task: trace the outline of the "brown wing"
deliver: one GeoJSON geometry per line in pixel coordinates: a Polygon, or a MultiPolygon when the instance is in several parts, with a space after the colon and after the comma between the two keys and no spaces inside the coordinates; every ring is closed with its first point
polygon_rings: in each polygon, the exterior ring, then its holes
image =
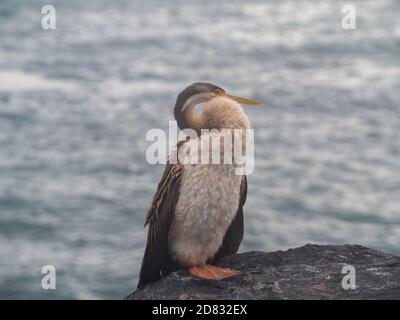
{"type": "Polygon", "coordinates": [[[220,248],[212,260],[216,260],[225,256],[235,254],[238,250],[244,234],[244,226],[243,207],[246,201],[247,195],[247,179],[245,175],[244,175],[241,182],[240,191],[240,199],[238,208],[235,217],[232,222],[226,233],[222,244],[220,248]]]}
{"type": "Polygon", "coordinates": [[[167,164],[166,168],[159,184],[151,206],[148,212],[145,225],[149,225],[146,247],[142,263],[138,285],[139,289],[148,283],[153,282],[159,279],[167,273],[172,271],[176,268],[171,260],[168,250],[168,234],[175,210],[176,203],[178,202],[180,181],[183,167],[179,164],[167,164]]]}

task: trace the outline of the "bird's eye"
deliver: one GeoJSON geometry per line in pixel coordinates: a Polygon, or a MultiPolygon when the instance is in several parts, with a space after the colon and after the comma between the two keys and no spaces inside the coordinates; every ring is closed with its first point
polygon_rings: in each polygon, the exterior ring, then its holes
{"type": "Polygon", "coordinates": [[[214,89],[214,93],[217,95],[220,95],[224,92],[220,89],[216,89],[215,91],[214,89]]]}

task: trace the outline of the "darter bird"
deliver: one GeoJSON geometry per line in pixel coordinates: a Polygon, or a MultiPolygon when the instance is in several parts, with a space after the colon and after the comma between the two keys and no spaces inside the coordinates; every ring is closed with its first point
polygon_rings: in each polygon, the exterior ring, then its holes
{"type": "MultiPolygon", "coordinates": [[[[237,275],[238,271],[211,265],[216,259],[236,253],[242,240],[244,231],[243,208],[246,200],[247,190],[246,176],[235,174],[235,164],[197,164],[179,162],[174,163],[168,162],[148,212],[145,225],[149,226],[147,242],[140,273],[138,288],[155,281],[168,273],[181,268],[188,268],[191,274],[204,279],[219,280],[237,275]]],[[[262,103],[255,100],[229,95],[221,87],[208,83],[197,82],[184,89],[177,98],[174,110],[174,115],[180,130],[193,129],[198,133],[198,140],[205,139],[201,129],[250,129],[250,123],[240,104],[258,105],[262,103]],[[200,116],[195,113],[195,108],[201,103],[205,104],[200,116]]],[[[178,152],[190,141],[182,141],[178,146],[178,152]]]]}

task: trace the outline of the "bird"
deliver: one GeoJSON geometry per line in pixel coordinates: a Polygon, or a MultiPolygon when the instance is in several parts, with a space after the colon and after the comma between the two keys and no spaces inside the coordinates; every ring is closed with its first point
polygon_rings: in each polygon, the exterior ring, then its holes
{"type": "MultiPolygon", "coordinates": [[[[193,276],[208,280],[219,280],[240,275],[239,271],[212,265],[215,261],[225,256],[235,254],[238,250],[244,235],[244,224],[243,209],[247,195],[247,179],[245,174],[239,175],[234,172],[235,164],[197,164],[168,161],[147,214],[144,227],[148,226],[147,242],[143,258],[137,288],[142,288],[147,284],[158,280],[169,273],[186,267],[193,276]]],[[[241,105],[262,105],[260,101],[231,95],[219,86],[205,82],[195,82],[183,90],[177,97],[174,109],[174,116],[180,130],[192,129],[198,134],[197,141],[209,138],[210,134],[204,134],[202,130],[251,129],[249,120],[241,105]],[[195,115],[195,108],[200,105],[204,105],[200,115],[195,115]]],[[[187,139],[177,143],[178,154],[194,147],[187,139]]]]}

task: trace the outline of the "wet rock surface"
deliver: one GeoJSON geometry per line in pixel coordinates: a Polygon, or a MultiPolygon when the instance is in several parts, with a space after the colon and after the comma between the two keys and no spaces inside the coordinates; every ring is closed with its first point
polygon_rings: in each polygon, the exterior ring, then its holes
{"type": "Polygon", "coordinates": [[[381,252],[357,245],[313,245],[309,244],[301,247],[284,251],[268,252],[247,252],[225,257],[215,264],[237,270],[241,272],[239,276],[219,281],[211,281],[194,278],[185,269],[169,274],[160,280],[130,294],[125,299],[131,300],[150,299],[178,299],[182,300],[211,299],[400,299],[400,257],[381,252]],[[350,278],[353,273],[355,270],[355,289],[344,289],[353,283],[350,278]]]}

